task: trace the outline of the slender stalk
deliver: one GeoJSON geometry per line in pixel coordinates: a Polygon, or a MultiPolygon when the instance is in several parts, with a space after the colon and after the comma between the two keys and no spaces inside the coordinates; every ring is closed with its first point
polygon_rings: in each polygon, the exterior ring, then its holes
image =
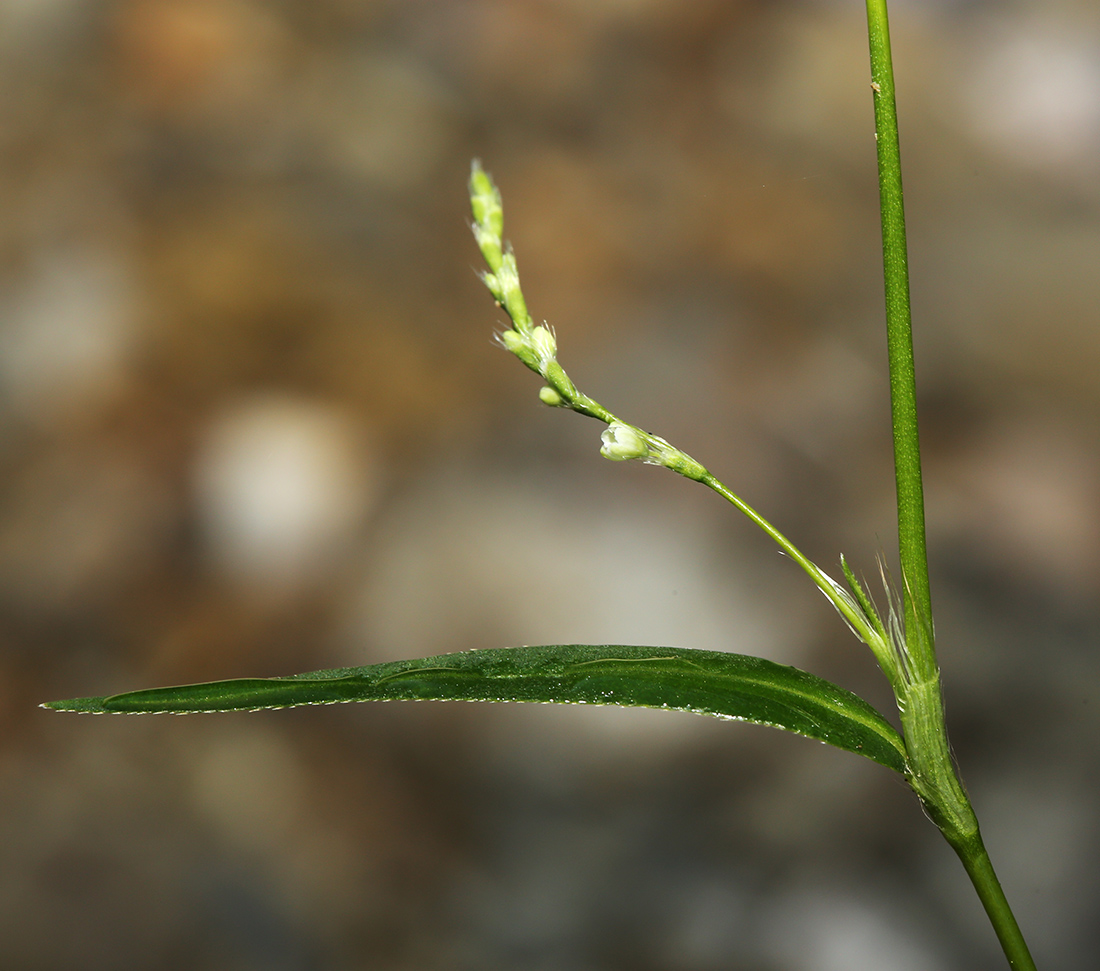
{"type": "Polygon", "coordinates": [[[972,838],[959,844],[952,844],[960,858],[973,884],[994,928],[1010,966],[1015,971],[1036,971],[1034,962],[991,863],[979,833],[972,838]]]}
{"type": "Polygon", "coordinates": [[[883,244],[885,294],[898,517],[899,551],[902,576],[906,648],[913,680],[899,700],[912,775],[911,782],[935,822],[959,856],[983,904],[1013,971],[1036,971],[1033,960],[985,850],[973,811],[957,776],[948,748],[933,636],[917,414],[904,207],[894,81],[886,0],[866,0],[876,131],[883,244]]]}
{"type": "MultiPolygon", "coordinates": [[[[697,480],[720,495],[732,504],[776,543],[780,549],[805,571],[829,600],[856,635],[875,650],[876,631],[858,608],[856,601],[845,595],[840,586],[811,561],[782,533],[751,506],[732,491],[708,471],[704,470],[697,480]]],[[[884,653],[876,652],[881,661],[884,653]]],[[[888,668],[884,663],[884,670],[889,674],[888,668]]]]}

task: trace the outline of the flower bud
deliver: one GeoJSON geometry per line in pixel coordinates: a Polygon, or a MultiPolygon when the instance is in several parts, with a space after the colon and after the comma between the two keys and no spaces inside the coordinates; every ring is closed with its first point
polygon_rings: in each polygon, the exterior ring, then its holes
{"type": "Polygon", "coordinates": [[[499,271],[504,257],[501,238],[482,224],[476,222],[470,227],[484,259],[492,271],[499,271]]]}
{"type": "Polygon", "coordinates": [[[495,275],[489,272],[483,272],[479,275],[482,281],[490,291],[499,305],[501,305],[503,296],[499,282],[495,275]]]}
{"type": "Polygon", "coordinates": [[[531,333],[531,344],[541,361],[548,361],[556,358],[556,340],[552,332],[544,326],[539,325],[531,333]]]}
{"type": "Polygon", "coordinates": [[[520,286],[519,277],[514,254],[509,250],[503,254],[500,267],[496,269],[496,275],[501,291],[501,300],[516,326],[523,332],[532,325],[520,286]]]}
{"type": "Polygon", "coordinates": [[[637,428],[615,420],[603,432],[601,436],[602,441],[601,454],[606,458],[616,461],[621,461],[646,458],[649,454],[649,449],[645,437],[637,428]]]}
{"type": "Polygon", "coordinates": [[[496,336],[500,344],[513,354],[519,354],[527,349],[527,341],[518,333],[514,330],[508,329],[496,336]]]}
{"type": "Polygon", "coordinates": [[[552,407],[560,407],[563,403],[563,398],[555,389],[549,386],[545,386],[540,389],[539,394],[540,400],[545,404],[552,407]]]}
{"type": "Polygon", "coordinates": [[[479,159],[472,162],[469,186],[472,213],[477,223],[483,226],[499,239],[502,233],[503,222],[502,203],[500,194],[490,177],[482,168],[479,159]]]}
{"type": "Polygon", "coordinates": [[[538,371],[554,389],[558,389],[561,396],[573,399],[578,395],[577,389],[555,357],[547,361],[541,362],[538,371]]]}

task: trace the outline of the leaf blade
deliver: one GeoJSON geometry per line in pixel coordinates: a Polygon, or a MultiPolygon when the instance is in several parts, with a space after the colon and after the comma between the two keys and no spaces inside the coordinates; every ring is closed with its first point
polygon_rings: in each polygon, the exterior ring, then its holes
{"type": "Polygon", "coordinates": [[[54,710],[103,713],[172,713],[244,710],[375,700],[456,700],[596,704],[681,710],[780,728],[859,754],[906,775],[905,745],[896,730],[868,703],[845,689],[799,669],[744,655],[676,648],[605,645],[552,645],[536,647],[490,649],[266,679],[254,678],[136,691],[107,697],[51,702],[43,706],[54,710]]]}

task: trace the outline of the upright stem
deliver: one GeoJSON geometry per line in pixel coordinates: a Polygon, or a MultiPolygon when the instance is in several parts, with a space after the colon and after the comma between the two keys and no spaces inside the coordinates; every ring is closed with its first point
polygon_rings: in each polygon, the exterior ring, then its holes
{"type": "Polygon", "coordinates": [[[957,852],[983,904],[1013,971],[1035,971],[1035,965],[983,845],[975,816],[952,763],[947,741],[932,630],[910,308],[907,251],[896,105],[886,0],[866,0],[876,129],[883,245],[885,291],[898,516],[899,548],[903,590],[906,649],[912,678],[899,701],[912,775],[910,781],[949,843],[957,852]]]}
{"type": "MultiPolygon", "coordinates": [[[[931,606],[927,560],[923,490],[920,458],[910,306],[907,249],[897,115],[886,0],[867,0],[872,82],[875,115],[883,247],[886,314],[898,514],[899,548],[906,630],[912,634],[930,630],[931,606]]],[[[930,637],[910,637],[911,662],[917,675],[923,679],[936,673],[934,646],[930,637]]]]}

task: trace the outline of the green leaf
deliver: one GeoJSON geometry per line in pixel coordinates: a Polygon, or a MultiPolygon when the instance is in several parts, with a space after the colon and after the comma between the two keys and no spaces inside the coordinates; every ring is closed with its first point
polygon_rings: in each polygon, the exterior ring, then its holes
{"type": "Polygon", "coordinates": [[[101,713],[177,713],[259,709],[372,700],[450,700],[571,703],[665,708],[751,722],[791,731],[867,757],[907,775],[904,743],[898,733],[875,709],[855,694],[806,672],[758,658],[728,653],[658,647],[568,645],[492,649],[265,679],[243,679],[136,691],[105,697],[52,702],[42,706],[56,710],[101,713]]]}

